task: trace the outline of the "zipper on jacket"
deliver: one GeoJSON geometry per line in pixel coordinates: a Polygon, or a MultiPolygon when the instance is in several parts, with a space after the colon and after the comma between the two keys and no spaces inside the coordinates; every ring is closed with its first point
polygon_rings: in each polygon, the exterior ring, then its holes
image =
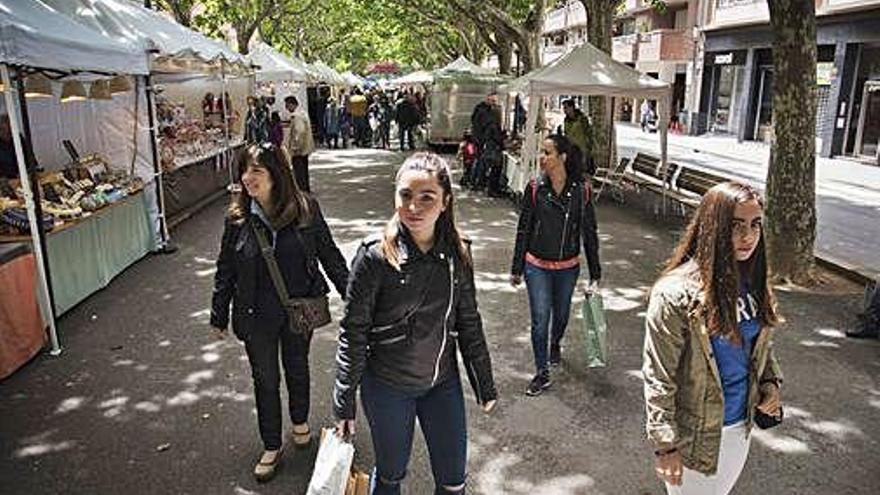
{"type": "Polygon", "coordinates": [[[436,359],[434,373],[431,384],[432,388],[435,385],[439,375],[440,367],[440,362],[447,343],[447,329],[448,319],[451,312],[454,296],[454,266],[451,258],[447,260],[449,271],[449,285],[450,289],[449,294],[449,299],[443,325],[443,338],[439,353],[436,359]]]}
{"type": "Polygon", "coordinates": [[[562,234],[558,259],[562,259],[563,254],[566,240],[567,226],[569,218],[571,208],[571,203],[572,199],[571,197],[571,193],[569,190],[569,199],[565,215],[562,234]]]}

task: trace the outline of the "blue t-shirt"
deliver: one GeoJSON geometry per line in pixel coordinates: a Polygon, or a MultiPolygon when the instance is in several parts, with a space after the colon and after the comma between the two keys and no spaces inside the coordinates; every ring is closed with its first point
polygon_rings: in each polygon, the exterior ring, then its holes
{"type": "Polygon", "coordinates": [[[724,398],[724,426],[746,420],[749,383],[749,366],[752,348],[761,327],[757,318],[757,302],[744,287],[737,298],[737,318],[738,326],[742,339],[742,345],[738,345],[723,336],[717,335],[711,338],[711,342],[715,359],[720,375],[724,398]]]}

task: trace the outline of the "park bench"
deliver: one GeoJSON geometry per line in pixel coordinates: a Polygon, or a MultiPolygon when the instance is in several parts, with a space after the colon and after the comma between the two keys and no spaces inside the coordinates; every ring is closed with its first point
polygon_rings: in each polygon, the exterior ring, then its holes
{"type": "Polygon", "coordinates": [[[623,203],[621,180],[623,180],[624,173],[630,161],[630,158],[621,158],[616,166],[612,168],[604,167],[598,168],[592,178],[593,183],[595,190],[595,200],[598,201],[606,189],[608,189],[617,202],[623,203]]]}
{"type": "Polygon", "coordinates": [[[677,170],[672,182],[673,188],[668,193],[673,199],[689,207],[696,207],[705,193],[717,184],[729,181],[729,178],[708,171],[686,166],[681,166],[677,170]]]}
{"type": "Polygon", "coordinates": [[[679,167],[677,164],[669,163],[666,171],[663,170],[659,158],[643,153],[637,153],[624,174],[623,180],[632,185],[636,190],[645,189],[661,195],[663,194],[664,185],[668,187],[672,184],[672,179],[678,171],[679,167]]]}
{"type": "Polygon", "coordinates": [[[645,153],[638,153],[627,168],[621,179],[627,182],[638,192],[644,189],[658,195],[664,195],[664,184],[666,187],[665,196],[674,201],[681,207],[681,212],[685,213],[685,208],[695,208],[699,203],[706,192],[717,184],[730,180],[729,178],[715,173],[689,166],[670,162],[664,175],[659,158],[645,153]]]}

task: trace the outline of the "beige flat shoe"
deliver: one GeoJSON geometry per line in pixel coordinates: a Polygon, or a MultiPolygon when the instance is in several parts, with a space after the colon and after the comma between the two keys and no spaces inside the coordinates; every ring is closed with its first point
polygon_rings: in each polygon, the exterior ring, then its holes
{"type": "Polygon", "coordinates": [[[254,469],[254,477],[259,482],[267,482],[273,478],[280,463],[282,456],[282,449],[271,451],[264,451],[259,461],[254,469]]]}
{"type": "Polygon", "coordinates": [[[308,423],[303,423],[305,424],[294,425],[291,437],[296,448],[303,448],[309,445],[311,441],[311,432],[308,423]]]}

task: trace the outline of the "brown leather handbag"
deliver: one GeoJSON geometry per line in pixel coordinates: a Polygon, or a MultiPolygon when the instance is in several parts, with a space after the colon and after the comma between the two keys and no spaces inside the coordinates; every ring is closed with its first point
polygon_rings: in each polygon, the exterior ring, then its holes
{"type": "MultiPolygon", "coordinates": [[[[302,297],[296,298],[290,297],[274,254],[274,248],[270,246],[265,234],[258,226],[252,225],[262,254],[266,262],[271,279],[284,308],[288,315],[291,330],[298,334],[309,335],[316,329],[331,323],[328,298],[325,294],[317,297],[302,297]]],[[[296,235],[302,240],[298,230],[296,235]]]]}

